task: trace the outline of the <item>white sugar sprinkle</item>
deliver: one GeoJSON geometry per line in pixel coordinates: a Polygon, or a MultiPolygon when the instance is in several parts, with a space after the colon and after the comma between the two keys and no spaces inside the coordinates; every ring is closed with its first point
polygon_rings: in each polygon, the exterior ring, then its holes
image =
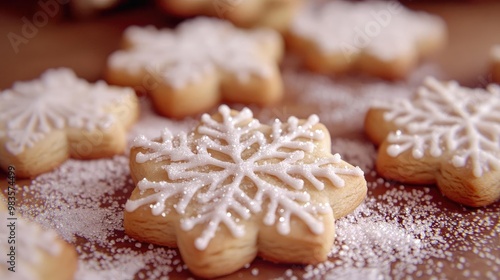
{"type": "Polygon", "coordinates": [[[251,274],[254,276],[260,275],[259,274],[259,269],[258,268],[254,268],[251,270],[251,274]]]}
{"type": "MultiPolygon", "coordinates": [[[[499,248],[495,246],[500,232],[499,219],[500,207],[499,203],[487,208],[473,210],[450,206],[448,210],[442,211],[438,204],[434,202],[438,190],[432,190],[430,196],[428,187],[424,190],[417,188],[383,188],[381,193],[378,185],[370,187],[372,192],[376,186],[379,194],[366,200],[355,212],[336,222],[337,236],[328,261],[315,266],[307,266],[302,274],[297,273],[299,278],[308,279],[356,279],[362,276],[367,279],[403,279],[409,275],[420,277],[424,275],[432,276],[436,279],[445,279],[449,277],[446,273],[446,267],[461,270],[464,276],[471,275],[466,258],[462,254],[472,252],[484,261],[493,260],[488,265],[489,271],[474,271],[476,277],[486,278],[500,270],[500,259],[499,248]]],[[[291,271],[287,271],[283,274],[285,279],[292,279],[291,271]]],[[[386,182],[379,178],[382,184],[386,182]]]]}

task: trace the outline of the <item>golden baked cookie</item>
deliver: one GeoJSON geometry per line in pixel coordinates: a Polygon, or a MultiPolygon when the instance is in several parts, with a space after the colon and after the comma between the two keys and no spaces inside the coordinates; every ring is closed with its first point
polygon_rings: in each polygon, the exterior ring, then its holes
{"type": "Polygon", "coordinates": [[[215,17],[233,22],[235,25],[245,27],[253,27],[257,26],[268,27],[281,31],[285,30],[301,5],[302,0],[208,0],[157,0],[158,5],[167,13],[182,17],[205,16],[215,17]]]}
{"type": "Polygon", "coordinates": [[[281,37],[274,31],[267,29],[244,30],[236,28],[230,23],[222,20],[207,18],[197,18],[181,23],[175,30],[165,29],[159,30],[152,26],[142,27],[129,27],[124,34],[125,48],[114,53],[109,57],[108,64],[107,79],[110,83],[129,86],[148,92],[158,113],[165,116],[179,118],[203,112],[223,101],[268,105],[278,102],[283,96],[283,87],[278,62],[282,56],[283,48],[281,37]]]}
{"type": "Polygon", "coordinates": [[[417,65],[421,58],[433,53],[442,47],[446,40],[446,26],[443,20],[438,17],[422,12],[415,12],[408,9],[396,1],[365,1],[359,2],[337,1],[328,1],[324,3],[313,3],[305,6],[291,23],[287,38],[290,48],[301,57],[306,67],[313,71],[328,74],[338,74],[347,72],[356,71],[379,77],[390,79],[403,78],[417,65]]]}
{"type": "Polygon", "coordinates": [[[72,246],[61,239],[57,235],[54,231],[42,229],[39,225],[28,221],[15,215],[14,204],[9,209],[3,199],[0,195],[0,218],[4,223],[0,228],[0,248],[2,253],[0,265],[0,279],[7,280],[32,279],[43,280],[69,280],[74,278],[78,263],[78,258],[75,250],[72,246]]]}
{"type": "Polygon", "coordinates": [[[378,173],[386,178],[413,184],[436,184],[445,196],[461,204],[476,207],[488,205],[498,200],[500,195],[500,88],[496,85],[490,85],[487,90],[465,88],[454,82],[440,82],[433,78],[427,78],[413,100],[401,100],[371,108],[366,115],[365,130],[370,139],[379,146],[376,168],[378,173]]]}
{"type": "Polygon", "coordinates": [[[131,174],[136,186],[125,206],[124,225],[127,234],[139,240],[172,247],[178,247],[184,261],[193,274],[203,277],[216,277],[232,273],[250,262],[257,256],[276,262],[312,264],[326,260],[334,240],[334,218],[339,218],[354,210],[365,198],[367,189],[362,170],[343,161],[338,154],[332,155],[328,130],[319,121],[315,114],[304,121],[291,116],[285,124],[277,120],[269,126],[254,119],[251,110],[233,111],[223,104],[215,115],[203,115],[200,124],[190,133],[181,133],[175,137],[166,129],[159,139],[152,140],[142,137],[136,139],[130,158],[131,174]]]}
{"type": "Polygon", "coordinates": [[[72,70],[61,68],[48,70],[38,79],[27,82],[16,82],[11,88],[0,92],[0,165],[5,170],[11,165],[15,166],[17,177],[31,177],[48,171],[56,167],[70,157],[84,159],[105,157],[124,152],[126,144],[126,130],[134,122],[138,115],[138,108],[137,97],[132,89],[109,86],[101,81],[91,84],[84,80],[76,77],[72,70]]]}

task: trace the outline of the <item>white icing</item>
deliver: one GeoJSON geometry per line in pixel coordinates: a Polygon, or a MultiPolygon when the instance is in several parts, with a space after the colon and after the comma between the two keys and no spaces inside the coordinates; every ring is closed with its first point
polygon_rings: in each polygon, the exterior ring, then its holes
{"type": "Polygon", "coordinates": [[[0,214],[0,218],[3,222],[0,228],[0,235],[2,239],[0,242],[0,250],[2,253],[2,262],[0,265],[0,275],[2,279],[14,279],[18,280],[39,279],[39,275],[34,274],[34,271],[29,267],[39,266],[44,262],[43,253],[51,255],[58,255],[62,249],[57,240],[57,234],[51,230],[44,230],[36,224],[27,221],[21,218],[14,220],[7,220],[12,217],[7,213],[2,211],[0,214]],[[6,266],[10,266],[4,261],[9,259],[7,255],[10,251],[10,246],[14,246],[16,259],[15,272],[8,271],[6,266]],[[10,222],[15,222],[15,239],[9,240],[15,240],[15,244],[8,244],[8,237],[11,235],[9,226],[10,222]]]}
{"type": "Polygon", "coordinates": [[[337,1],[330,1],[319,5],[313,1],[313,4],[307,5],[297,16],[291,26],[291,32],[315,43],[323,53],[342,53],[348,57],[364,52],[375,56],[383,60],[391,60],[401,56],[414,54],[420,42],[429,38],[438,38],[444,34],[445,24],[440,18],[421,12],[414,12],[407,9],[399,3],[391,1],[365,1],[359,2],[337,1]]]}
{"type": "Polygon", "coordinates": [[[159,30],[152,26],[140,27],[134,26],[127,28],[123,36],[130,46],[125,50],[121,50],[114,53],[109,57],[108,64],[113,68],[120,68],[135,74],[143,72],[152,73],[161,77],[174,88],[179,89],[192,82],[196,82],[204,76],[218,69],[224,71],[234,73],[237,78],[244,81],[252,75],[267,77],[272,73],[269,62],[263,59],[262,45],[271,40],[279,40],[278,34],[271,30],[245,31],[236,28],[226,21],[210,18],[201,17],[181,23],[176,30],[164,29],[159,30]]]}
{"type": "Polygon", "coordinates": [[[362,169],[333,166],[341,162],[340,155],[319,158],[312,160],[310,154],[315,148],[313,141],[321,140],[325,135],[320,131],[312,130],[319,120],[314,114],[304,123],[299,125],[298,119],[291,117],[286,124],[277,120],[273,123],[269,135],[262,132],[263,127],[247,107],[232,117],[228,106],[219,106],[219,112],[223,118],[220,122],[206,114],[202,117],[202,124],[196,129],[199,135],[182,133],[174,137],[167,129],[163,132],[159,142],[140,137],[136,138],[135,146],[145,148],[147,152],[137,154],[136,161],[140,162],[169,160],[163,167],[171,181],[152,182],[146,178],[139,182],[138,186],[141,191],[154,190],[152,194],[136,200],[127,200],[126,211],[133,211],[139,207],[149,204],[154,215],[159,215],[169,211],[165,204],[167,200],[176,199],[174,210],[183,215],[191,203],[199,204],[195,214],[181,219],[181,228],[187,231],[198,225],[206,227],[194,243],[199,250],[205,249],[221,224],[225,225],[235,237],[243,236],[244,228],[238,223],[239,219],[247,220],[253,214],[265,211],[263,222],[267,225],[276,225],[279,233],[286,235],[290,230],[290,219],[292,214],[301,220],[316,234],[323,232],[323,223],[316,215],[332,211],[330,205],[310,202],[310,194],[304,189],[305,179],[318,191],[325,189],[325,182],[337,187],[344,187],[345,181],[338,175],[363,176],[362,169]],[[266,210],[262,205],[264,201],[268,202],[266,210]],[[275,184],[265,179],[274,178],[275,184]]]}
{"type": "Polygon", "coordinates": [[[491,170],[500,170],[500,90],[498,86],[492,85],[486,90],[461,87],[455,82],[442,83],[433,78],[427,78],[414,100],[399,100],[384,107],[387,111],[384,115],[384,119],[397,125],[400,130],[390,134],[387,139],[390,144],[387,150],[388,154],[394,157],[410,149],[414,158],[421,158],[426,154],[436,157],[448,155],[455,167],[468,167],[472,169],[474,176],[479,177],[491,170]]]}
{"type": "Polygon", "coordinates": [[[98,128],[105,129],[115,121],[112,114],[104,112],[106,108],[113,104],[121,103],[126,94],[135,94],[131,89],[111,87],[101,81],[91,85],[85,80],[77,78],[72,70],[62,68],[48,70],[37,80],[26,82],[16,82],[11,89],[7,89],[0,93],[0,137],[6,137],[6,149],[13,154],[22,153],[26,148],[30,148],[52,131],[70,127],[91,130],[98,128]]]}

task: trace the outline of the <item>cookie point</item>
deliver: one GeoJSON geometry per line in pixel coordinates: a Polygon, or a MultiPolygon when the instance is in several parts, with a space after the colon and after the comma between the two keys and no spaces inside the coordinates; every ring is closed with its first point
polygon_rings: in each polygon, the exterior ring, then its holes
{"type": "Polygon", "coordinates": [[[477,178],[482,177],[483,173],[483,168],[482,170],[481,166],[477,165],[478,166],[474,166],[473,171],[473,176],[477,178]]]}
{"type": "Polygon", "coordinates": [[[397,157],[402,151],[402,150],[401,146],[397,144],[393,144],[393,145],[388,146],[386,152],[387,150],[387,154],[392,157],[397,157]]]}
{"type": "Polygon", "coordinates": [[[298,123],[298,118],[294,116],[290,116],[288,119],[288,123],[293,125],[297,125],[298,123]]]}
{"type": "Polygon", "coordinates": [[[319,122],[319,120],[320,120],[318,115],[314,114],[312,115],[310,115],[308,119],[310,119],[308,120],[315,124],[319,122]]]}
{"type": "Polygon", "coordinates": [[[426,76],[424,79],[424,84],[429,85],[433,84],[438,82],[438,81],[435,77],[431,76],[426,76]]]}
{"type": "Polygon", "coordinates": [[[358,166],[355,167],[355,172],[356,174],[361,176],[364,175],[364,171],[358,166]]]}
{"type": "Polygon", "coordinates": [[[128,212],[132,212],[137,209],[137,204],[130,200],[127,200],[126,204],[125,202],[125,210],[128,212]]]}
{"type": "Polygon", "coordinates": [[[205,238],[200,237],[195,240],[195,248],[201,251],[205,250],[207,248],[208,244],[208,240],[205,238]]]}
{"type": "Polygon", "coordinates": [[[228,107],[226,104],[223,104],[218,107],[218,111],[221,113],[226,113],[230,111],[229,105],[228,107]]]}
{"type": "Polygon", "coordinates": [[[336,163],[340,162],[342,158],[340,154],[339,153],[335,153],[333,156],[333,162],[337,162],[336,163]]]}

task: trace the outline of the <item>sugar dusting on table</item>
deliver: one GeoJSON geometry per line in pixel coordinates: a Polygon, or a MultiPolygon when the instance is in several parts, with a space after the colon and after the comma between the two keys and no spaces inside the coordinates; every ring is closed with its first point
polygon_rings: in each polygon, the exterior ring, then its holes
{"type": "Polygon", "coordinates": [[[385,187],[385,180],[377,180],[368,187],[370,191],[377,189],[380,194],[371,196],[352,214],[336,222],[337,236],[328,261],[315,266],[305,266],[305,273],[299,272],[300,278],[311,279],[322,277],[337,279],[355,279],[362,275],[369,279],[402,279],[409,275],[416,277],[434,277],[434,279],[448,279],[450,271],[460,271],[464,277],[468,275],[488,279],[497,279],[500,271],[500,261],[499,248],[495,247],[500,232],[498,215],[500,208],[498,204],[482,209],[450,209],[442,206],[436,201],[437,192],[427,187],[411,188],[407,186],[393,187],[385,187]],[[490,267],[488,271],[473,270],[471,263],[465,261],[465,255],[472,255],[480,259],[490,267]]]}

